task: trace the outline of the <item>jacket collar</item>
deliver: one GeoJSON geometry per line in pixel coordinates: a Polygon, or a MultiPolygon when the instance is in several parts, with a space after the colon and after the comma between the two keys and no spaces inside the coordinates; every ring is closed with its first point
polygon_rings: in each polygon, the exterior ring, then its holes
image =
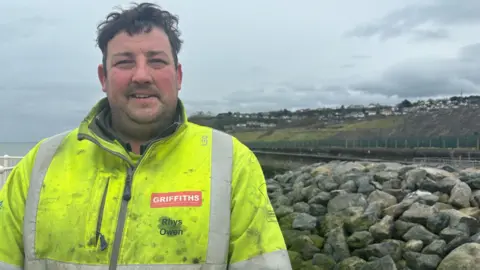
{"type": "MultiPolygon", "coordinates": [[[[92,133],[104,140],[112,143],[116,141],[120,143],[127,151],[131,151],[131,147],[128,143],[124,142],[117,136],[111,126],[111,113],[109,104],[107,98],[103,98],[91,109],[80,125],[79,130],[79,139],[85,137],[83,135],[92,133]]],[[[170,135],[177,131],[180,127],[188,122],[186,112],[182,101],[179,98],[177,105],[175,120],[167,129],[158,132],[158,136],[141,146],[141,152],[143,153],[147,146],[152,142],[161,139],[170,135]]]]}

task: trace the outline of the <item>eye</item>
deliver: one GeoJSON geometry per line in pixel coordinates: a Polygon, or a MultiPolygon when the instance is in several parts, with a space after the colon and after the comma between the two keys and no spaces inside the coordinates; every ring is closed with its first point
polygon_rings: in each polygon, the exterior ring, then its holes
{"type": "Polygon", "coordinates": [[[156,66],[160,66],[161,64],[161,66],[169,64],[168,63],[168,62],[162,59],[151,59],[150,62],[151,63],[156,66]]]}
{"type": "Polygon", "coordinates": [[[115,66],[122,67],[128,67],[133,65],[135,63],[131,60],[119,60],[121,61],[117,61],[115,64],[115,66]]]}

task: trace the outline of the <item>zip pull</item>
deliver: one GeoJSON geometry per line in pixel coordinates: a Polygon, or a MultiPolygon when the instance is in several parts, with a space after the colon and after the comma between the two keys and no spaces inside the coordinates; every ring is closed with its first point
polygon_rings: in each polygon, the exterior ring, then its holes
{"type": "Polygon", "coordinates": [[[104,251],[108,246],[108,244],[103,234],[97,231],[96,233],[97,237],[100,241],[100,247],[101,251],[104,251]]]}
{"type": "Polygon", "coordinates": [[[131,194],[132,180],[133,172],[132,168],[128,168],[127,172],[127,176],[124,191],[123,196],[123,200],[128,202],[131,198],[131,194]]]}

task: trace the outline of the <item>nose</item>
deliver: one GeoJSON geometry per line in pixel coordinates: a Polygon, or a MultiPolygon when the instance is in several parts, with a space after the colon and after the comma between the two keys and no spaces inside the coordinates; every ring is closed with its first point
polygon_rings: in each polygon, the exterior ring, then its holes
{"type": "Polygon", "coordinates": [[[137,60],[137,61],[132,79],[133,82],[139,84],[147,84],[152,82],[152,77],[150,73],[150,70],[147,63],[146,63],[145,59],[139,59],[141,60],[137,60]]]}

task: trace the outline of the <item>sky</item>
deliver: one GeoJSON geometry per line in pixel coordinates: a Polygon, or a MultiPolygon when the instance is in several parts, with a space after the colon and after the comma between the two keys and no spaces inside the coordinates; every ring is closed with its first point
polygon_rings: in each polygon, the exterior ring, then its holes
{"type": "MultiPolygon", "coordinates": [[[[465,94],[477,94],[480,90],[480,0],[360,0],[303,0],[295,2],[288,0],[237,1],[211,0],[166,0],[155,2],[180,17],[179,25],[184,43],[178,59],[183,64],[184,78],[180,97],[185,104],[189,115],[201,110],[216,113],[229,111],[252,112],[286,109],[312,108],[371,103],[395,104],[405,99],[411,100],[465,94]]],[[[94,104],[103,97],[96,71],[101,59],[100,50],[95,46],[96,26],[116,5],[127,6],[132,1],[93,0],[71,1],[49,0],[27,0],[23,1],[0,1],[0,81],[0,142],[33,141],[77,126],[94,104]]]]}

